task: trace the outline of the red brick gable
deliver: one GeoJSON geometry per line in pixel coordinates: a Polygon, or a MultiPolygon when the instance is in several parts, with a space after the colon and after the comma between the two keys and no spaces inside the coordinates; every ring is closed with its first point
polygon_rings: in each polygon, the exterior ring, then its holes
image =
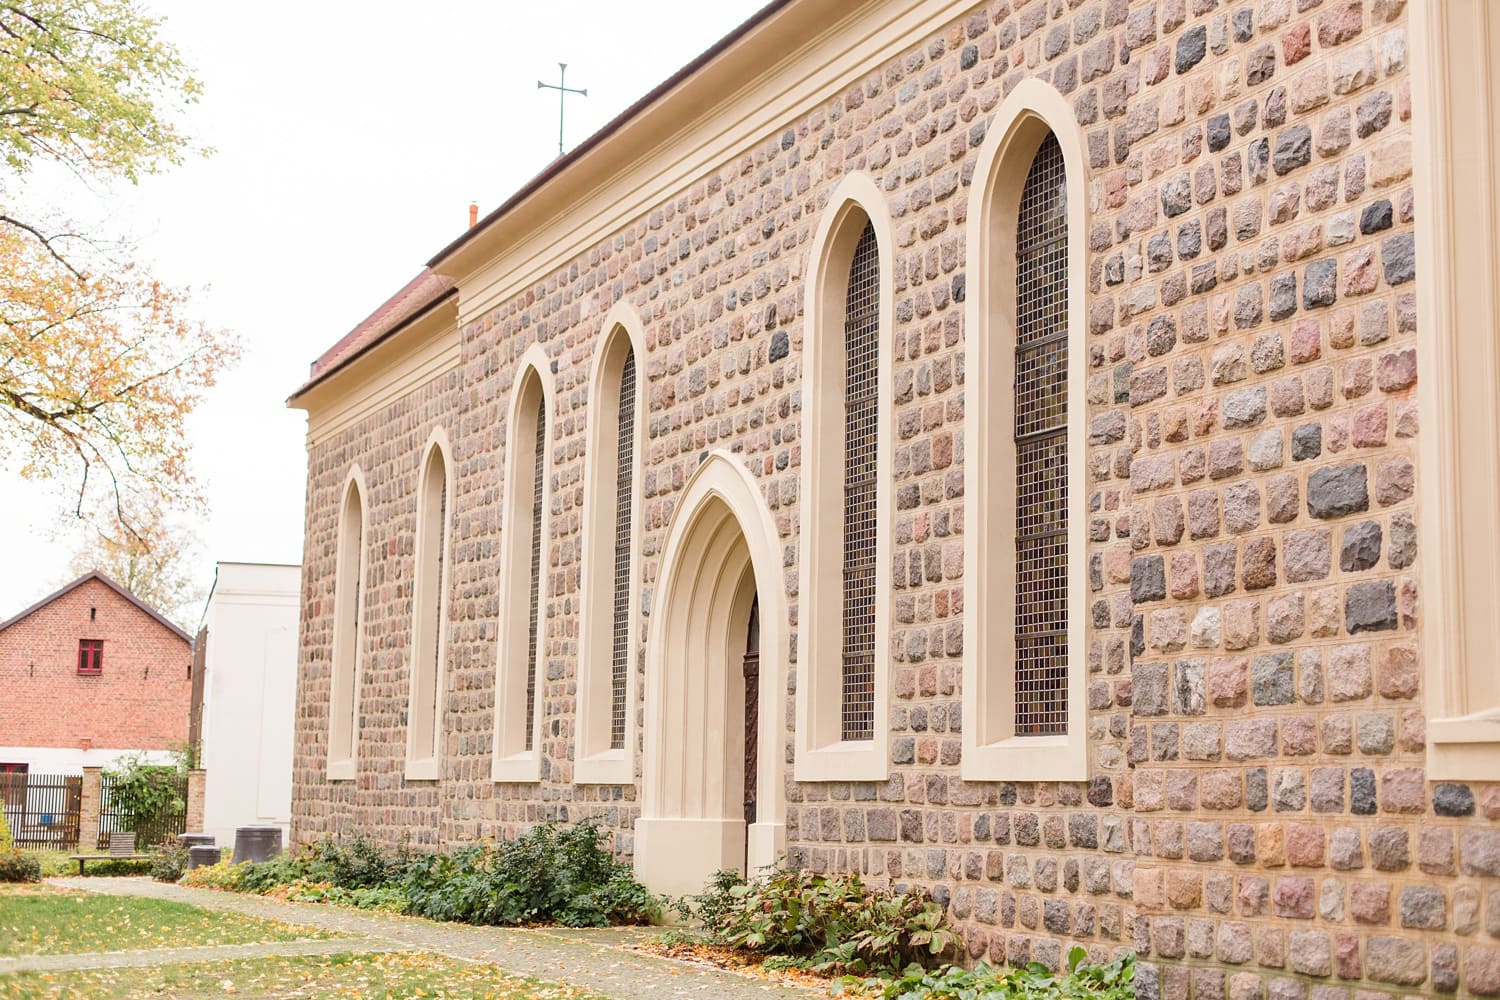
{"type": "Polygon", "coordinates": [[[10,746],[80,747],[123,749],[164,749],[187,738],[190,691],[191,644],[182,631],[102,574],[92,572],[0,625],[0,743],[10,746]],[[78,674],[78,643],[84,639],[103,640],[102,671],[97,675],[78,674]]]}

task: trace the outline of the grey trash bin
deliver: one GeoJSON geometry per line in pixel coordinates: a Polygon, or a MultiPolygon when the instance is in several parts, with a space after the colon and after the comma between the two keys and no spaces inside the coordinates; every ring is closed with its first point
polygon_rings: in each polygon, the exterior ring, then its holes
{"type": "Polygon", "coordinates": [[[190,848],[194,846],[212,846],[215,842],[214,836],[204,833],[185,833],[178,835],[177,839],[181,847],[186,848],[190,848]]]}
{"type": "Polygon", "coordinates": [[[191,869],[203,866],[211,866],[220,862],[222,858],[222,848],[208,844],[195,844],[188,847],[188,859],[187,868],[191,869]]]}
{"type": "Polygon", "coordinates": [[[232,861],[239,863],[247,861],[256,862],[265,861],[282,853],[282,831],[279,826],[269,825],[254,825],[237,828],[232,861]]]}

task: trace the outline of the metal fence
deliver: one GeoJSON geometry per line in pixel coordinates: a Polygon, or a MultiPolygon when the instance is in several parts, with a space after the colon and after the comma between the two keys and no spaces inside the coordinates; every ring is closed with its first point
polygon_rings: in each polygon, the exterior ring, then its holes
{"type": "Polygon", "coordinates": [[[80,842],[80,818],[83,783],[82,776],[49,775],[18,773],[2,773],[0,777],[0,800],[15,845],[20,848],[58,850],[77,850],[80,842]]]}
{"type": "Polygon", "coordinates": [[[101,776],[99,826],[96,848],[103,850],[109,848],[109,833],[121,831],[134,831],[136,835],[136,847],[138,851],[155,847],[175,838],[186,830],[186,806],[188,795],[188,777],[184,774],[164,774],[155,779],[168,787],[172,794],[173,801],[168,807],[157,810],[154,815],[138,816],[125,807],[117,791],[114,777],[106,773],[101,776]]]}

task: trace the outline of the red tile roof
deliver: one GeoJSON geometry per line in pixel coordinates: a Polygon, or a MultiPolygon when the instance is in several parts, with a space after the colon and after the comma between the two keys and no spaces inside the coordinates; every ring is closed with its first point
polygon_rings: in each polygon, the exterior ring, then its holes
{"type": "Polygon", "coordinates": [[[452,278],[438,274],[430,268],[424,268],[421,272],[312,363],[309,381],[292,393],[295,398],[345,364],[447,296],[456,292],[456,283],[452,278]]]}

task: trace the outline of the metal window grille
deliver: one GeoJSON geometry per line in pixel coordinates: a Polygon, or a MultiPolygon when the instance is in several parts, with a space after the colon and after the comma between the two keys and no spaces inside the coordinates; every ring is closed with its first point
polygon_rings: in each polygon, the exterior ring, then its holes
{"type": "Polygon", "coordinates": [[[841,735],[844,740],[867,740],[873,737],[874,721],[877,455],[878,423],[878,336],[879,316],[878,247],[873,226],[868,221],[855,249],[849,275],[844,330],[845,370],[844,390],[845,436],[842,659],[843,675],[841,735]]]}
{"type": "Polygon", "coordinates": [[[433,562],[431,617],[428,633],[432,647],[431,653],[432,661],[428,682],[433,713],[432,752],[435,757],[441,741],[440,670],[443,585],[446,550],[446,469],[440,458],[434,455],[434,472],[438,497],[438,508],[435,535],[436,550],[433,562]]]}
{"type": "Polygon", "coordinates": [[[628,351],[622,368],[618,404],[617,435],[616,517],[614,556],[611,698],[611,749],[619,749],[625,746],[626,716],[626,686],[630,655],[630,625],[629,614],[632,537],[633,483],[636,389],[636,367],[633,351],[628,351]]]}
{"type": "Polygon", "coordinates": [[[350,637],[350,678],[346,686],[350,692],[350,746],[347,751],[353,756],[354,749],[359,741],[360,705],[360,694],[356,687],[360,680],[360,622],[365,616],[365,527],[365,498],[360,495],[360,504],[354,520],[354,632],[350,637]]]}
{"type": "Polygon", "coordinates": [[[537,406],[531,518],[530,584],[527,653],[525,735],[524,750],[531,751],[534,745],[533,726],[536,697],[536,668],[538,660],[543,497],[546,432],[545,396],[537,406]]]}
{"type": "Polygon", "coordinates": [[[1016,258],[1017,296],[1017,335],[1014,395],[1016,468],[1015,731],[1017,736],[1065,734],[1068,730],[1067,681],[1068,672],[1067,541],[1068,510],[1067,395],[1068,350],[1067,339],[1067,238],[1065,165],[1057,139],[1050,134],[1039,148],[1026,179],[1019,210],[1016,258]]]}

